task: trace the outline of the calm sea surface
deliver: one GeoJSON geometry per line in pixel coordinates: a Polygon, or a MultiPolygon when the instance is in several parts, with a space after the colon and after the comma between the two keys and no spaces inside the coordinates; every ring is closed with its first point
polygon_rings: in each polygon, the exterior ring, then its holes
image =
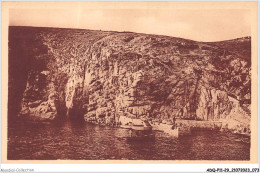
{"type": "Polygon", "coordinates": [[[85,123],[75,123],[67,121],[56,123],[30,123],[20,122],[9,126],[8,133],[8,159],[13,160],[23,159],[24,160],[48,160],[61,159],[84,160],[122,159],[137,160],[250,160],[250,138],[246,136],[214,131],[200,131],[192,132],[192,135],[175,138],[169,136],[159,131],[154,131],[155,138],[142,141],[128,140],[124,137],[129,133],[127,129],[96,125],[85,123]]]}

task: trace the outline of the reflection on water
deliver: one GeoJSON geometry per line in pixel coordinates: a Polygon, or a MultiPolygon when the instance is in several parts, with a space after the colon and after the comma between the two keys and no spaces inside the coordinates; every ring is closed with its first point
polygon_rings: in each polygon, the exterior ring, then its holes
{"type": "Polygon", "coordinates": [[[70,159],[71,160],[94,160],[113,159],[117,160],[121,159],[142,160],[250,160],[250,138],[245,136],[232,134],[228,133],[208,131],[201,131],[193,132],[191,136],[185,136],[177,138],[172,138],[161,132],[157,131],[153,132],[156,138],[143,140],[128,140],[126,137],[130,130],[126,129],[82,123],[65,122],[55,123],[31,123],[19,122],[9,127],[8,132],[8,159],[13,160],[21,159],[38,160],[70,159]]]}

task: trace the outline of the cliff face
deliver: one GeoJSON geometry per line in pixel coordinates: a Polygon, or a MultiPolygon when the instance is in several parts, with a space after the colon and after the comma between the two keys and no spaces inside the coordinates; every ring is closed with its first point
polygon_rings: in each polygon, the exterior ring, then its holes
{"type": "Polygon", "coordinates": [[[250,127],[251,79],[251,37],[213,43],[206,43],[165,36],[151,35],[126,32],[112,32],[70,29],[34,28],[26,27],[10,27],[9,32],[9,109],[15,107],[18,115],[22,117],[26,116],[35,119],[54,119],[59,116],[69,116],[73,118],[79,118],[83,117],[88,121],[95,121],[108,124],[117,121],[120,115],[142,117],[169,121],[174,117],[185,119],[212,120],[225,122],[227,128],[243,130],[250,127]],[[14,92],[19,93],[14,96],[14,92]]]}

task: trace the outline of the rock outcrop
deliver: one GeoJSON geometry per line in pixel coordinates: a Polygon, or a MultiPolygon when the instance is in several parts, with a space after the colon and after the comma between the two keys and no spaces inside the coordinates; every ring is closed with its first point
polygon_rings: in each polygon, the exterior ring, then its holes
{"type": "Polygon", "coordinates": [[[213,121],[222,121],[228,129],[242,130],[250,128],[251,80],[251,38],[247,37],[220,42],[210,43],[199,42],[172,37],[125,32],[112,32],[70,29],[41,28],[25,27],[9,27],[9,51],[10,67],[9,80],[14,82],[9,84],[9,107],[19,107],[18,116],[33,117],[37,119],[54,119],[59,116],[68,116],[74,118],[84,118],[88,121],[93,121],[106,124],[112,124],[118,121],[120,115],[132,116],[171,121],[172,118],[204,120],[213,121]],[[21,76],[15,69],[14,64],[24,58],[29,64],[20,63],[26,72],[21,76]],[[24,77],[23,86],[15,86],[18,76],[24,77]],[[19,101],[14,102],[13,91],[20,93],[19,101]]]}

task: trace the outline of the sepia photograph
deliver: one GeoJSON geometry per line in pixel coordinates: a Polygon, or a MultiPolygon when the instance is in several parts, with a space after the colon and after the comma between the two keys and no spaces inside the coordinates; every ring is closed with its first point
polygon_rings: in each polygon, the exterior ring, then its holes
{"type": "Polygon", "coordinates": [[[257,29],[257,3],[249,2],[240,3],[230,2],[206,3],[204,7],[195,2],[61,2],[41,4],[45,2],[9,2],[6,21],[6,44],[6,61],[6,113],[2,115],[6,136],[2,143],[6,148],[6,161],[46,161],[50,160],[93,161],[166,161],[238,161],[249,162],[256,159],[258,135],[257,92],[257,29]]]}

